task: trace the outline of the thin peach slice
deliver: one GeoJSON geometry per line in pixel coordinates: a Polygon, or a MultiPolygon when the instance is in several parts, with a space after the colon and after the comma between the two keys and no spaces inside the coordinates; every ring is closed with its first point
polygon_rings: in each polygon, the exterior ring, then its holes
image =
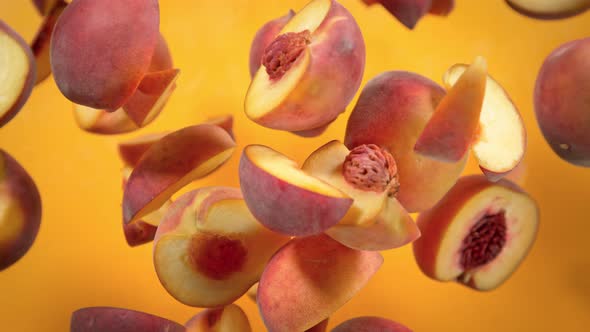
{"type": "Polygon", "coordinates": [[[152,133],[144,135],[122,142],[118,144],[118,149],[119,155],[124,164],[132,168],[137,166],[141,158],[148,149],[155,143],[165,136],[169,134],[167,131],[163,133],[152,133]]]}
{"type": "Polygon", "coordinates": [[[70,327],[70,332],[166,332],[185,332],[185,328],[181,325],[168,319],[137,311],[127,309],[108,307],[90,307],[80,309],[72,313],[70,327]]]}
{"type": "Polygon", "coordinates": [[[77,104],[73,104],[73,112],[74,118],[79,128],[90,133],[105,135],[113,135],[127,133],[140,129],[127,115],[123,109],[119,109],[114,112],[109,112],[102,110],[95,109],[85,106],[77,104]]]}
{"type": "Polygon", "coordinates": [[[32,51],[35,57],[37,69],[37,76],[35,84],[39,84],[51,75],[50,52],[50,40],[57,20],[68,4],[62,0],[58,0],[45,18],[31,46],[32,51]]]}
{"type": "Polygon", "coordinates": [[[359,317],[348,320],[340,324],[333,329],[332,332],[411,332],[413,331],[401,324],[381,317],[363,316],[365,317],[359,317]]]}
{"type": "Polygon", "coordinates": [[[577,15],[584,12],[590,8],[590,0],[562,0],[558,1],[554,0],[506,0],[506,3],[513,9],[522,14],[533,18],[542,19],[561,19],[577,15]]]}
{"type": "Polygon", "coordinates": [[[224,307],[204,310],[199,313],[192,318],[185,324],[186,332],[251,332],[252,330],[248,318],[242,309],[238,306],[234,304],[229,305],[224,307]]]}
{"type": "Polygon", "coordinates": [[[235,136],[233,130],[233,115],[231,114],[224,114],[226,115],[221,115],[212,117],[207,119],[205,123],[214,125],[218,126],[227,131],[230,136],[235,140],[235,136]]]}

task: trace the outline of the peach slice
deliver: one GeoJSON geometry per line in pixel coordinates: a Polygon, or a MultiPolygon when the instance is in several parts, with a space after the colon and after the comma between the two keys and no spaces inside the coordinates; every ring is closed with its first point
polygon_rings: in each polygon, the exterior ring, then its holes
{"type": "MultiPolygon", "coordinates": [[[[506,92],[499,83],[488,75],[485,91],[477,132],[471,147],[483,173],[492,181],[497,181],[517,166],[524,156],[526,145],[526,130],[522,119],[518,110],[506,92]]],[[[449,88],[453,87],[467,69],[467,65],[457,64],[447,70],[443,78],[444,85],[449,88]]]]}
{"type": "Polygon", "coordinates": [[[165,136],[169,134],[167,131],[162,133],[152,133],[144,135],[122,142],[118,143],[118,149],[119,155],[124,164],[132,168],[136,167],[144,153],[154,144],[165,136]]]}
{"type": "Polygon", "coordinates": [[[455,4],[455,0],[432,0],[432,2],[431,6],[429,10],[429,14],[442,16],[446,16],[450,14],[454,8],[455,4]]]}
{"type": "Polygon", "coordinates": [[[246,202],[253,215],[264,225],[274,231],[284,234],[296,236],[305,236],[319,234],[339,222],[345,215],[353,202],[349,196],[332,186],[310,175],[299,168],[296,162],[270,148],[260,145],[250,145],[244,148],[240,161],[239,170],[240,185],[246,202]]]}
{"type": "Polygon", "coordinates": [[[73,110],[74,118],[78,126],[83,130],[91,133],[105,135],[111,135],[127,133],[140,129],[127,115],[123,109],[119,109],[114,112],[108,112],[104,110],[100,110],[77,104],[73,104],[73,110]]]}
{"type": "Polygon", "coordinates": [[[470,147],[479,125],[480,115],[486,89],[487,65],[484,57],[477,57],[474,61],[459,77],[456,82],[449,90],[446,96],[441,100],[432,116],[415,144],[414,150],[419,153],[432,158],[447,162],[457,162],[463,158],[470,147]]]}
{"type": "Polygon", "coordinates": [[[344,246],[325,235],[320,235],[302,238],[295,238],[277,252],[272,258],[265,269],[259,282],[258,299],[258,306],[263,320],[268,330],[273,332],[290,331],[303,331],[312,327],[328,317],[347,302],[363,287],[382,264],[383,258],[378,252],[360,251],[354,250],[344,246]]]}
{"type": "Polygon", "coordinates": [[[438,204],[430,210],[422,212],[417,220],[423,236],[414,243],[414,254],[419,267],[428,277],[441,281],[456,281],[475,289],[484,291],[494,289],[507,280],[527,254],[533,243],[537,233],[539,213],[537,205],[533,199],[515,184],[506,180],[495,183],[490,182],[482,175],[462,177],[438,204]]]}
{"type": "Polygon", "coordinates": [[[413,331],[401,324],[381,317],[363,316],[365,317],[359,317],[348,320],[340,324],[333,329],[332,332],[411,332],[413,331]]]}
{"type": "Polygon", "coordinates": [[[35,57],[37,70],[37,75],[35,84],[39,84],[51,75],[50,54],[50,40],[57,20],[68,4],[62,0],[54,2],[53,8],[49,12],[45,18],[31,46],[32,51],[35,57]]]}
{"type": "Polygon", "coordinates": [[[248,298],[249,298],[256,303],[257,301],[258,283],[256,283],[248,290],[246,294],[247,294],[248,298]]]}
{"type": "Polygon", "coordinates": [[[446,163],[422,156],[414,151],[415,144],[439,102],[445,96],[445,91],[436,83],[420,75],[407,72],[394,71],[384,73],[370,80],[364,88],[354,109],[349,118],[344,143],[350,149],[365,144],[374,144],[389,151],[397,163],[400,187],[396,197],[408,212],[418,212],[432,207],[456,182],[464,168],[467,156],[455,163],[446,163]]]}
{"type": "Polygon", "coordinates": [[[536,118],[543,135],[553,151],[562,159],[574,165],[586,167],[590,167],[590,111],[590,61],[588,61],[588,55],[590,51],[590,38],[586,38],[569,42],[555,49],[545,60],[537,77],[534,93],[534,101],[536,118]]]}
{"type": "Polygon", "coordinates": [[[36,68],[35,59],[29,47],[22,37],[0,19],[0,77],[2,77],[2,82],[0,85],[0,128],[9,122],[21,109],[29,98],[36,80],[36,68]]]}
{"type": "Polygon", "coordinates": [[[4,270],[16,262],[25,255],[32,245],[36,237],[40,227],[42,208],[40,194],[33,180],[22,166],[6,152],[0,149],[0,271],[4,270]]]}
{"type": "Polygon", "coordinates": [[[312,0],[285,25],[278,35],[265,50],[262,59],[262,65],[254,76],[248,91],[245,102],[245,112],[248,118],[265,127],[289,131],[305,131],[321,127],[331,122],[344,110],[354,96],[360,85],[365,63],[365,47],[360,29],[351,14],[335,0],[312,0]]]}
{"type": "Polygon", "coordinates": [[[61,0],[33,0],[33,3],[38,11],[42,16],[46,16],[51,15],[51,11],[65,1],[61,0]]]}
{"type": "Polygon", "coordinates": [[[207,309],[199,313],[192,318],[185,324],[186,332],[251,332],[252,330],[248,318],[242,309],[238,306],[234,304],[229,305],[221,308],[207,309]]]}
{"type": "Polygon", "coordinates": [[[251,77],[254,77],[261,65],[264,52],[268,45],[272,42],[287,23],[295,14],[294,10],[289,10],[289,12],[283,16],[272,20],[263,25],[256,33],[252,43],[250,51],[249,68],[251,77]]]}
{"type": "Polygon", "coordinates": [[[319,323],[308,329],[304,332],[326,332],[328,327],[329,319],[330,318],[327,318],[325,319],[319,323]]]}
{"type": "Polygon", "coordinates": [[[235,140],[235,137],[233,131],[233,115],[231,114],[224,114],[226,115],[221,115],[212,117],[206,120],[205,123],[215,125],[220,127],[223,129],[235,140]]]}
{"type": "Polygon", "coordinates": [[[386,9],[405,26],[410,29],[413,29],[419,20],[428,13],[431,7],[432,0],[363,0],[364,4],[371,5],[378,3],[382,5],[386,9]]]}
{"type": "Polygon", "coordinates": [[[231,155],[235,147],[235,143],[226,131],[219,127],[207,124],[187,127],[167,135],[151,146],[145,153],[133,171],[125,188],[123,200],[123,214],[125,224],[131,223],[157,209],[176,192],[187,184],[210,173],[222,165],[231,155]]]}
{"type": "Polygon", "coordinates": [[[127,309],[108,307],[90,307],[84,308],[74,311],[71,318],[70,329],[71,332],[164,332],[184,332],[185,328],[181,325],[173,321],[146,313],[127,309]]]}
{"type": "Polygon", "coordinates": [[[247,292],[250,287],[259,280],[264,267],[270,258],[289,238],[270,231],[259,224],[249,211],[239,189],[224,187],[209,187],[187,193],[173,203],[157,231],[154,244],[154,263],[157,274],[163,286],[174,298],[187,305],[203,307],[216,307],[230,304],[247,292]]]}
{"type": "Polygon", "coordinates": [[[590,0],[563,0],[559,1],[553,0],[506,0],[506,3],[513,9],[522,14],[533,18],[542,19],[559,19],[574,16],[584,12],[590,8],[590,0]]]}

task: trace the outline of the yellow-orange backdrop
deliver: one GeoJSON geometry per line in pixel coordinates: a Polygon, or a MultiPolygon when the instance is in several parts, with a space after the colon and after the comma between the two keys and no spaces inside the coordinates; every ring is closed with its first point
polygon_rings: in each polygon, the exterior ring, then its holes
{"type": "MultiPolygon", "coordinates": [[[[590,251],[588,209],[590,194],[590,170],[569,165],[555,156],[543,139],[535,121],[532,103],[534,80],[545,56],[561,43],[590,35],[590,13],[562,21],[535,21],[513,12],[501,1],[475,1],[459,0],[455,11],[447,18],[428,17],[422,20],[414,31],[408,31],[379,6],[368,8],[359,0],[340,0],[357,19],[364,35],[367,47],[367,64],[363,82],[384,71],[400,69],[418,72],[439,82],[445,69],[457,62],[469,62],[478,54],[487,57],[490,71],[510,93],[526,121],[529,140],[526,162],[528,169],[525,187],[539,202],[542,217],[540,233],[529,257],[508,282],[491,293],[479,293],[456,284],[435,282],[422,275],[416,266],[409,246],[384,253],[386,263],[365,288],[332,317],[330,326],[352,317],[363,315],[378,315],[397,320],[419,331],[587,331],[590,321],[590,251]]],[[[80,307],[103,305],[132,308],[156,314],[183,322],[199,310],[182,305],[167,294],[158,281],[152,265],[150,245],[131,249],[125,243],[121,229],[120,161],[116,152],[116,142],[137,134],[114,137],[102,137],[85,133],[77,128],[72,117],[71,103],[61,96],[53,80],[49,79],[35,89],[27,105],[13,121],[0,130],[0,146],[19,160],[35,179],[43,198],[43,221],[37,240],[30,252],[14,266],[0,273],[0,331],[67,331],[71,312],[80,307]]],[[[319,138],[305,139],[259,127],[245,118],[242,105],[249,82],[247,62],[250,42],[256,30],[268,20],[304,6],[307,0],[239,0],[215,1],[161,0],[161,31],[167,38],[177,66],[182,70],[177,88],[163,114],[139,134],[177,128],[200,122],[213,114],[232,113],[235,117],[235,131],[240,148],[249,143],[263,143],[286,153],[300,161],[313,150],[331,139],[341,139],[351,107],[319,138]]],[[[0,1],[0,17],[30,41],[41,20],[29,1],[5,1],[0,1]]],[[[239,156],[237,152],[224,168],[193,186],[218,185],[238,185],[236,168],[239,156]]],[[[255,305],[244,297],[238,302],[247,312],[256,332],[264,330],[255,305]]],[[[471,161],[465,173],[479,172],[471,161]]]]}

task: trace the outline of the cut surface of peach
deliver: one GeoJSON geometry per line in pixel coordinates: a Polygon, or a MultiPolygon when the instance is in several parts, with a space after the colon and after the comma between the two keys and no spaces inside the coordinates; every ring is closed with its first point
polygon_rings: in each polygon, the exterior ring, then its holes
{"type": "Polygon", "coordinates": [[[587,10],[590,8],[590,0],[508,0],[505,1],[514,9],[522,14],[535,18],[546,19],[555,19],[564,18],[578,14],[587,10]]]}

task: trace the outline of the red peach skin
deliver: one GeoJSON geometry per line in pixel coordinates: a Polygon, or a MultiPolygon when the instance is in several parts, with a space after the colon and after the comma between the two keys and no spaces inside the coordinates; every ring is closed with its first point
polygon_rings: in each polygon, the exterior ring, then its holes
{"type": "Polygon", "coordinates": [[[70,325],[70,332],[185,332],[185,328],[181,325],[170,320],[149,314],[132,310],[108,307],[88,307],[73,312],[70,325]]]}
{"type": "Polygon", "coordinates": [[[413,29],[417,23],[424,15],[428,13],[431,7],[431,0],[362,0],[368,5],[379,3],[386,9],[404,25],[409,29],[413,29]]]}
{"type": "Polygon", "coordinates": [[[351,319],[344,322],[335,327],[331,332],[411,332],[413,331],[401,324],[390,320],[379,317],[373,317],[368,316],[364,317],[360,317],[351,319]]]}
{"type": "Polygon", "coordinates": [[[449,15],[452,11],[453,10],[455,5],[455,1],[453,0],[432,0],[432,4],[429,13],[434,15],[445,16],[449,15]]]}
{"type": "Polygon", "coordinates": [[[289,12],[283,16],[268,22],[257,31],[252,43],[250,51],[250,57],[249,64],[250,76],[253,77],[256,73],[261,65],[261,61],[266,48],[277,36],[281,30],[295,14],[294,10],[289,10],[289,12]]]}
{"type": "Polygon", "coordinates": [[[45,18],[31,46],[32,51],[35,56],[37,69],[37,76],[35,84],[39,84],[51,75],[50,52],[50,40],[57,20],[68,4],[62,0],[58,0],[45,18]]]}

